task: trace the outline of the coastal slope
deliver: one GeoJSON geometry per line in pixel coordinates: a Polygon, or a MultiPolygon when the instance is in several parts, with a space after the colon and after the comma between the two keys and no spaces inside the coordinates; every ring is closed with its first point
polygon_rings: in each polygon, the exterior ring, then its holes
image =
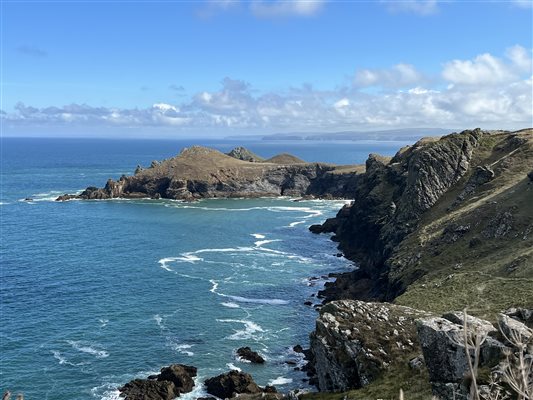
{"type": "Polygon", "coordinates": [[[399,304],[435,312],[443,312],[468,306],[474,314],[487,316],[511,306],[532,307],[533,294],[533,129],[514,132],[489,132],[476,129],[437,138],[422,139],[412,146],[403,147],[392,159],[371,154],[366,163],[366,172],[359,176],[354,192],[354,202],[340,210],[336,218],[326,221],[323,225],[310,227],[313,232],[331,232],[346,256],[359,264],[359,270],[339,276],[323,293],[328,300],[352,298],[367,300],[394,301],[399,304]]]}
{"type": "Polygon", "coordinates": [[[227,154],[206,147],[195,146],[185,149],[177,156],[160,162],[154,161],[149,168],[137,167],[134,175],[120,177],[117,181],[109,179],[104,188],[90,187],[78,195],[69,194],[59,197],[58,200],[85,199],[139,198],[163,198],[185,200],[222,197],[309,196],[332,198],[350,198],[359,173],[364,170],[364,166],[339,166],[322,163],[307,163],[291,155],[283,154],[265,161],[243,148],[237,148],[227,154]]]}

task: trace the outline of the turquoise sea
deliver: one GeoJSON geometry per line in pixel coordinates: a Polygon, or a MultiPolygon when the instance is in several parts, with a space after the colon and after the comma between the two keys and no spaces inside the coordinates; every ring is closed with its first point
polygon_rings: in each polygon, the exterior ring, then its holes
{"type": "MultiPolygon", "coordinates": [[[[199,381],[236,367],[252,374],[258,385],[274,384],[280,391],[305,386],[305,375],[284,362],[291,360],[301,363],[301,357],[290,350],[294,344],[308,345],[308,333],[313,329],[316,310],[302,303],[309,300],[318,303],[314,296],[325,280],[309,279],[355,268],[352,263],[337,255],[336,246],[327,236],[310,234],[307,227],[334,215],[344,201],[294,201],[290,198],[209,200],[191,203],[163,200],[127,200],[53,202],[59,194],[75,192],[88,186],[103,186],[108,178],[132,173],[138,163],[147,167],[152,160],[171,157],[187,146],[200,143],[225,151],[243,143],[224,141],[92,140],[86,139],[1,139],[0,372],[0,389],[24,394],[26,400],[118,399],[117,387],[136,377],[145,377],[174,362],[199,367],[199,381]],[[236,348],[249,345],[266,357],[266,365],[254,365],[240,361],[235,354],[236,348]]],[[[371,151],[391,156],[405,143],[244,142],[245,146],[265,157],[287,151],[309,161],[323,161],[343,164],[363,162],[371,151]]],[[[184,398],[195,398],[203,393],[201,384],[184,398]]]]}

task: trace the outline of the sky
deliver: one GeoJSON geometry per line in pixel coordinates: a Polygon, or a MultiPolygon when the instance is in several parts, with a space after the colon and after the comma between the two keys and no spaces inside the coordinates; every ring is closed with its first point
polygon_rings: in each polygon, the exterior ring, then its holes
{"type": "Polygon", "coordinates": [[[483,1],[450,0],[360,1],[291,0],[203,1],[1,0],[1,134],[5,136],[135,137],[178,138],[304,132],[365,131],[422,127],[460,129],[480,127],[486,129],[518,129],[533,126],[532,74],[533,0],[483,1]]]}

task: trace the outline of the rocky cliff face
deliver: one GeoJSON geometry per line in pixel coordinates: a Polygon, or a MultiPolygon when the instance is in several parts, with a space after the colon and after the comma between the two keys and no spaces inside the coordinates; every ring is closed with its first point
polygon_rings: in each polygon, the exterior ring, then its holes
{"type": "Polygon", "coordinates": [[[88,199],[133,198],[164,198],[190,200],[203,198],[228,197],[299,196],[335,197],[342,198],[350,197],[360,167],[338,167],[333,165],[317,163],[306,163],[296,158],[285,155],[263,162],[245,149],[239,148],[232,151],[230,156],[209,148],[196,146],[184,150],[176,157],[160,162],[154,162],[147,170],[139,166],[133,176],[123,176],[117,181],[110,179],[104,188],[89,187],[79,195],[62,195],[57,200],[68,200],[73,198],[88,199]]]}
{"type": "Polygon", "coordinates": [[[344,391],[363,387],[376,380],[384,372],[393,366],[401,364],[407,369],[409,361],[419,355],[421,351],[416,332],[415,323],[416,318],[429,317],[429,313],[386,303],[367,303],[360,301],[343,300],[329,303],[321,309],[316,325],[316,329],[311,335],[311,349],[313,354],[319,389],[323,391],[344,391]]]}
{"type": "MultiPolygon", "coordinates": [[[[353,195],[354,203],[340,211],[336,219],[328,221],[322,226],[313,226],[315,232],[331,231],[346,256],[359,264],[360,270],[340,277],[325,290],[328,299],[350,298],[390,300],[416,287],[418,291],[401,303],[430,309],[435,304],[422,304],[429,299],[436,302],[449,297],[440,287],[450,285],[467,287],[466,279],[481,282],[495,282],[494,277],[501,279],[528,278],[533,278],[533,255],[530,250],[533,246],[533,186],[527,176],[533,167],[533,130],[514,132],[485,132],[477,129],[439,138],[423,139],[413,145],[402,149],[391,159],[371,154],[366,163],[366,172],[358,177],[353,195]],[[447,285],[442,282],[451,274],[447,285]]],[[[466,300],[459,304],[443,304],[442,309],[463,308],[466,300]]],[[[489,297],[496,288],[490,284],[484,297],[489,297]]],[[[520,288],[521,294],[528,291],[525,282],[520,288]]],[[[507,304],[501,304],[499,309],[505,308],[507,304]]],[[[515,282],[510,286],[521,286],[515,282]]]]}
{"type": "MultiPolygon", "coordinates": [[[[479,390],[490,391],[494,389],[487,385],[492,375],[500,385],[505,386],[506,372],[512,371],[516,376],[522,364],[532,393],[533,371],[529,369],[532,364],[531,354],[533,350],[530,345],[533,338],[533,331],[527,326],[533,321],[531,309],[511,309],[497,315],[497,324],[459,312],[448,312],[439,317],[427,312],[388,303],[370,303],[354,300],[332,301],[322,308],[316,323],[316,329],[311,335],[311,349],[316,377],[320,391],[337,392],[356,391],[350,393],[349,398],[369,398],[360,390],[384,380],[387,374],[397,378],[386,384],[395,397],[401,388],[408,393],[408,398],[429,398],[431,392],[440,400],[471,399],[470,392],[472,379],[468,359],[474,364],[477,358],[477,366],[475,375],[479,390]],[[430,384],[426,393],[411,392],[407,382],[399,377],[406,376],[416,376],[430,384]],[[522,359],[521,365],[514,362],[522,359]]],[[[384,398],[389,398],[383,393],[377,392],[384,398]]]]}

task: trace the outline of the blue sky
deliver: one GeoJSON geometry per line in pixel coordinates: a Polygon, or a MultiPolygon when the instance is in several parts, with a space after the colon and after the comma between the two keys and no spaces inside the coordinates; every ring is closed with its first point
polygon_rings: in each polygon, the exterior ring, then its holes
{"type": "Polygon", "coordinates": [[[2,1],[2,92],[3,134],[8,135],[146,136],[173,137],[305,131],[372,130],[427,126],[450,128],[476,127],[516,129],[533,125],[531,91],[532,8],[530,1],[480,2],[420,0],[416,1],[222,1],[200,2],[164,1],[2,1]]]}

